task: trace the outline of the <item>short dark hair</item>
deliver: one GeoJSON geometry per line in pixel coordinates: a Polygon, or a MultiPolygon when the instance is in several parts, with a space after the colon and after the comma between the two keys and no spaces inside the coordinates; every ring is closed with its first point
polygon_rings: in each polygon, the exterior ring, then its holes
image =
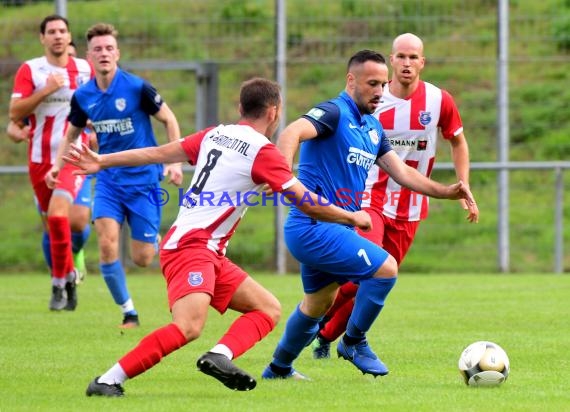
{"type": "Polygon", "coordinates": [[[281,102],[280,85],[275,82],[264,78],[256,77],[243,82],[240,91],[240,103],[242,110],[242,116],[248,118],[256,119],[261,117],[270,106],[278,106],[281,102]]]}
{"type": "Polygon", "coordinates": [[[86,33],[86,38],[88,43],[93,37],[105,36],[108,35],[112,36],[116,38],[118,37],[118,32],[113,25],[106,23],[97,23],[89,28],[86,33]]]}
{"type": "Polygon", "coordinates": [[[386,64],[386,60],[383,55],[377,52],[371,50],[365,49],[360,51],[359,51],[352,56],[349,60],[347,66],[347,71],[350,71],[353,66],[362,64],[368,61],[373,61],[382,64],[386,64]]]}
{"type": "Polygon", "coordinates": [[[41,23],[40,26],[40,32],[41,34],[45,34],[47,24],[50,22],[55,21],[63,21],[66,25],[66,26],[69,31],[69,24],[68,20],[64,17],[56,14],[52,15],[50,15],[44,18],[41,23]]]}

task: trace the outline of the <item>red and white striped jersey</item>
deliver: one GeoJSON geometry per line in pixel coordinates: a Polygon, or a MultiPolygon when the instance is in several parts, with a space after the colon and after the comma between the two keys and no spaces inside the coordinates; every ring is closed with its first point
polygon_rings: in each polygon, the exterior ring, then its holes
{"type": "MultiPolygon", "coordinates": [[[[440,130],[444,139],[451,139],[463,131],[461,117],[452,96],[446,91],[421,80],[416,91],[407,99],[397,98],[390,93],[389,84],[385,87],[381,104],[375,113],[381,123],[393,149],[404,162],[429,178],[431,174],[435,160],[438,130],[440,130]]],[[[362,202],[362,207],[375,207],[390,218],[407,221],[418,221],[426,218],[428,211],[428,197],[400,186],[377,166],[373,165],[369,172],[365,190],[370,192],[370,197],[362,202]]]]}
{"type": "Polygon", "coordinates": [[[177,218],[162,243],[162,249],[178,249],[188,247],[205,247],[221,255],[225,254],[227,245],[237,226],[249,206],[258,204],[271,206],[275,205],[282,191],[291,187],[297,180],[293,175],[285,159],[275,145],[245,122],[231,125],[220,125],[214,128],[207,129],[182,139],[182,146],[188,155],[189,163],[196,165],[194,175],[189,187],[181,199],[181,204],[177,218]],[[261,195],[262,188],[265,183],[269,184],[275,195],[266,197],[261,195]]]}
{"type": "Polygon", "coordinates": [[[93,75],[92,67],[86,60],[70,57],[66,68],[51,65],[45,56],[26,61],[18,70],[15,77],[12,98],[25,98],[45,87],[48,76],[52,73],[60,73],[64,75],[66,80],[64,86],[44,99],[28,118],[32,136],[29,149],[29,162],[48,164],[53,164],[60,143],[66,132],[68,124],[67,119],[70,108],[70,103],[74,90],[88,81],[93,75]]]}

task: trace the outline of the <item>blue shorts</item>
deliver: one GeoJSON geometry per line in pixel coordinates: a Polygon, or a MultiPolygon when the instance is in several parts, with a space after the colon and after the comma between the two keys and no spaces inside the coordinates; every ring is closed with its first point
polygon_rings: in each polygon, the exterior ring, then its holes
{"type": "Polygon", "coordinates": [[[87,175],[74,201],[74,204],[89,207],[91,207],[92,197],[91,192],[92,194],[91,185],[93,175],[87,175]]]}
{"type": "Polygon", "coordinates": [[[159,183],[142,186],[137,185],[121,186],[114,184],[108,184],[98,178],[95,185],[95,191],[93,207],[93,220],[100,218],[112,218],[122,225],[126,219],[130,227],[131,234],[131,238],[140,241],[148,243],[156,243],[157,237],[159,233],[161,216],[161,206],[149,200],[149,193],[156,193],[156,190],[160,187],[159,183]]]}
{"type": "Polygon", "coordinates": [[[305,293],[313,293],[334,282],[341,283],[348,281],[358,283],[362,280],[372,277],[390,255],[384,249],[359,235],[354,229],[340,224],[315,221],[307,217],[288,217],[284,227],[284,235],[286,243],[291,253],[301,264],[301,275],[305,293]]]}

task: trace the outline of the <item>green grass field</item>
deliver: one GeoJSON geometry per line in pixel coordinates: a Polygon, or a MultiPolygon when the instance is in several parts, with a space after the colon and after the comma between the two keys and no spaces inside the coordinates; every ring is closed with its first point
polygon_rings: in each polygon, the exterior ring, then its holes
{"type": "MultiPolygon", "coordinates": [[[[335,358],[314,361],[308,348],[294,365],[311,378],[311,382],[269,382],[258,380],[258,387],[251,392],[232,392],[212,378],[197,372],[195,360],[213,345],[234,318],[233,312],[223,317],[212,311],[201,339],[168,356],[158,365],[125,385],[126,397],[121,399],[87,398],[84,392],[89,381],[109,367],[147,333],[169,321],[163,278],[159,275],[130,275],[129,284],[141,316],[141,328],[121,333],[117,326],[121,319],[100,276],[92,274],[79,289],[79,308],[74,313],[50,313],[47,309],[50,285],[47,275],[19,274],[2,276],[0,294],[1,342],[0,373],[0,411],[176,411],[180,410],[213,411],[479,411],[568,411],[570,396],[567,387],[570,376],[568,313],[570,278],[556,275],[403,275],[390,296],[386,308],[369,334],[372,345],[391,370],[388,376],[375,379],[369,375],[364,376],[346,361],[335,358]],[[458,356],[466,345],[477,340],[490,340],[498,343],[509,353],[512,374],[502,387],[489,389],[465,387],[457,369],[458,356]]],[[[274,332],[235,363],[258,377],[268,361],[285,325],[285,319],[301,297],[299,276],[256,275],[257,279],[275,293],[283,304],[283,319],[274,332]]]]}

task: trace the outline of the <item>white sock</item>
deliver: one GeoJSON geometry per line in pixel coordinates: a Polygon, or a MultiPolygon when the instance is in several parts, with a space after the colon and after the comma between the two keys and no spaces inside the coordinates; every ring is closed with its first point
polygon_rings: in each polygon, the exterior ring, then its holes
{"type": "Polygon", "coordinates": [[[121,307],[122,313],[125,313],[130,312],[135,310],[133,301],[129,298],[127,301],[120,305],[121,307]]]}
{"type": "Polygon", "coordinates": [[[209,351],[211,352],[224,355],[230,359],[231,361],[233,358],[233,352],[225,345],[221,344],[217,344],[209,351]]]}
{"type": "Polygon", "coordinates": [[[58,278],[52,277],[52,285],[58,287],[58,288],[62,288],[65,287],[66,279],[64,278],[58,278]]]}
{"type": "Polygon", "coordinates": [[[74,270],[67,274],[66,278],[66,282],[75,282],[76,278],[76,274],[75,270],[74,270]]]}
{"type": "Polygon", "coordinates": [[[116,384],[121,384],[125,382],[128,378],[120,364],[116,363],[105,373],[98,379],[98,383],[103,383],[111,385],[116,384]]]}

